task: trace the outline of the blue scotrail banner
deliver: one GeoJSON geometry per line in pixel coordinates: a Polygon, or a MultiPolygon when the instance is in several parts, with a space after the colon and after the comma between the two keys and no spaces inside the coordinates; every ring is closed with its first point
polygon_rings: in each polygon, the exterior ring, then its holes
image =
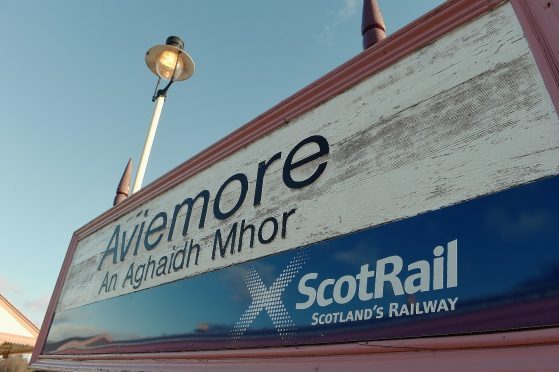
{"type": "MultiPolygon", "coordinates": [[[[110,351],[132,352],[218,349],[332,343],[482,332],[557,325],[559,320],[559,177],[553,177],[515,188],[308,246],[99,302],[56,313],[44,351],[46,353],[100,353],[110,351]]],[[[146,267],[145,276],[151,275],[146,267]]]]}

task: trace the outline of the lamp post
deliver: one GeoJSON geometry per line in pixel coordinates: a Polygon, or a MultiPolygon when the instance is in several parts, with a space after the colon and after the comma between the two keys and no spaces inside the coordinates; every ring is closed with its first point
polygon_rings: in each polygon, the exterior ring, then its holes
{"type": "Polygon", "coordinates": [[[168,89],[176,81],[180,81],[188,79],[194,73],[195,67],[192,58],[183,50],[184,46],[184,42],[177,36],[171,36],[167,38],[165,45],[157,45],[149,49],[145,57],[146,64],[149,68],[158,78],[157,83],[152,101],[155,102],[155,107],[140,160],[137,173],[133,184],[132,193],[137,192],[141,187],[150,153],[161,113],[168,89]],[[158,89],[161,79],[168,80],[167,85],[162,89],[158,89]]]}

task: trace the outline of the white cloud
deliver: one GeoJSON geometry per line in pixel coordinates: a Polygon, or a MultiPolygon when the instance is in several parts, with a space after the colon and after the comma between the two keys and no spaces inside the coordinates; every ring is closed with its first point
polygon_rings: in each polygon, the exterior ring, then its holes
{"type": "Polygon", "coordinates": [[[21,294],[22,292],[22,288],[17,283],[9,281],[9,280],[1,276],[0,277],[0,294],[21,294]]]}
{"type": "Polygon", "coordinates": [[[50,296],[44,296],[42,297],[25,303],[25,307],[33,311],[42,312],[46,312],[46,310],[50,300],[50,296]]]}
{"type": "Polygon", "coordinates": [[[337,26],[344,22],[354,15],[357,11],[359,7],[359,3],[358,0],[343,0],[341,6],[336,12],[332,14],[332,20],[323,26],[323,27],[319,34],[315,36],[315,40],[320,44],[326,46],[331,46],[333,42],[334,37],[337,26]]]}
{"type": "Polygon", "coordinates": [[[343,7],[338,11],[337,16],[338,16],[337,23],[341,22],[350,17],[357,11],[358,7],[358,1],[356,0],[345,0],[344,3],[343,7]]]}

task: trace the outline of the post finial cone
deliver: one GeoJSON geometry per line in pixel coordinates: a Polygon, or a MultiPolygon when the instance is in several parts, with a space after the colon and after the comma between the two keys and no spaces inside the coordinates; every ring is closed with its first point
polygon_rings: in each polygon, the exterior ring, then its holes
{"type": "Polygon", "coordinates": [[[364,0],[363,3],[362,24],[361,31],[363,39],[363,49],[365,50],[382,40],[386,37],[386,28],[377,0],[364,0]]]}
{"type": "Polygon", "coordinates": [[[125,200],[129,195],[130,191],[130,187],[132,167],[132,163],[131,159],[129,159],[126,167],[117,188],[116,195],[113,202],[113,206],[119,204],[125,200]]]}

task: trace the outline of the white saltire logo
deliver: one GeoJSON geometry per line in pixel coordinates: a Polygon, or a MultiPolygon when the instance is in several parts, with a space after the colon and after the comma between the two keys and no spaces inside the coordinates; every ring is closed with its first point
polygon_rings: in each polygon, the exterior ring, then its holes
{"type": "Polygon", "coordinates": [[[256,271],[254,266],[250,265],[242,275],[252,298],[252,302],[231,331],[230,335],[234,341],[239,339],[245,332],[260,313],[265,310],[272,321],[282,340],[291,339],[295,334],[296,328],[284,304],[281,299],[282,294],[308,258],[308,254],[299,251],[270,287],[267,289],[260,276],[256,271]]]}

